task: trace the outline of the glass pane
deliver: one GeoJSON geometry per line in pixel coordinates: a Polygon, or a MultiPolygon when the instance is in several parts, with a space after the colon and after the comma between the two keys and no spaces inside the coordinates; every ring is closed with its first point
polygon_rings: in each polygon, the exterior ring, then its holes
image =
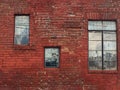
{"type": "Polygon", "coordinates": [[[116,51],[104,51],[104,61],[116,61],[116,51]]]}
{"type": "Polygon", "coordinates": [[[15,24],[16,26],[23,25],[29,25],[29,16],[16,16],[15,19],[15,24]]]}
{"type": "Polygon", "coordinates": [[[101,32],[99,32],[91,31],[93,32],[89,32],[89,40],[101,40],[102,38],[102,36],[101,32]]]}
{"type": "Polygon", "coordinates": [[[104,61],[104,65],[103,63],[104,67],[103,65],[104,70],[117,70],[117,61],[104,61]]]}
{"type": "Polygon", "coordinates": [[[15,32],[14,43],[19,45],[23,44],[22,45],[30,43],[29,42],[29,16],[16,16],[15,19],[15,32]]]}
{"type": "Polygon", "coordinates": [[[29,35],[29,26],[16,26],[15,29],[15,35],[29,35]]]}
{"type": "Polygon", "coordinates": [[[104,45],[103,48],[104,46],[104,50],[116,50],[116,41],[104,41],[104,45]]]}
{"type": "Polygon", "coordinates": [[[116,40],[116,32],[108,32],[104,31],[103,35],[103,39],[106,40],[116,40]]]}
{"type": "Polygon", "coordinates": [[[20,44],[24,45],[29,43],[29,37],[28,36],[16,35],[15,36],[14,43],[18,45],[22,45],[20,44]]]}
{"type": "Polygon", "coordinates": [[[59,48],[45,48],[45,66],[48,67],[58,67],[59,63],[59,48]]]}
{"type": "Polygon", "coordinates": [[[88,21],[88,30],[102,30],[102,21],[88,21]]]}
{"type": "Polygon", "coordinates": [[[104,51],[104,62],[103,66],[104,64],[104,69],[107,70],[116,70],[117,66],[117,61],[116,57],[117,59],[116,51],[104,51]]]}
{"type": "MultiPolygon", "coordinates": [[[[102,51],[96,51],[98,50],[94,51],[89,51],[89,57],[102,57],[102,51]]],[[[92,58],[92,60],[93,60],[93,59],[92,58]]],[[[100,60],[101,60],[101,59],[100,58],[100,60]]]]}
{"type": "Polygon", "coordinates": [[[114,21],[103,21],[103,30],[116,30],[116,22],[114,21]]]}
{"type": "Polygon", "coordinates": [[[89,51],[89,69],[91,70],[95,70],[102,69],[102,51],[89,51]]]}
{"type": "Polygon", "coordinates": [[[102,50],[102,46],[101,41],[89,41],[89,50],[102,50]]]}

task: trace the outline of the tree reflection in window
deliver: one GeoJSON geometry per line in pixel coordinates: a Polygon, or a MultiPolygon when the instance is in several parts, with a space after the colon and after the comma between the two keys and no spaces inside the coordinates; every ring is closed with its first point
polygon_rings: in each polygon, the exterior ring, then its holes
{"type": "Polygon", "coordinates": [[[47,48],[49,47],[45,48],[45,67],[58,67],[59,65],[59,48],[55,47],[53,47],[47,48]]]}
{"type": "Polygon", "coordinates": [[[114,21],[90,21],[88,22],[89,36],[89,69],[92,70],[116,70],[117,68],[117,61],[116,56],[117,58],[116,42],[116,22],[114,21]]]}

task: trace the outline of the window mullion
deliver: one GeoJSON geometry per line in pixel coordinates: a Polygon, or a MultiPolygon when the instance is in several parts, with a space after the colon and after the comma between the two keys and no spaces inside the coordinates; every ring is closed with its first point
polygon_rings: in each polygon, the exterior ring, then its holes
{"type": "Polygon", "coordinates": [[[104,57],[104,46],[103,35],[103,31],[101,31],[102,33],[102,42],[101,40],[102,46],[102,71],[104,68],[104,59],[103,61],[104,57]]]}

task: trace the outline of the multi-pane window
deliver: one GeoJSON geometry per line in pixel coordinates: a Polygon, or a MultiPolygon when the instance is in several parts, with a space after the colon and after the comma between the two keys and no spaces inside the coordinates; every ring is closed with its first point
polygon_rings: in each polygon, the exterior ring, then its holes
{"type": "Polygon", "coordinates": [[[89,41],[89,69],[92,70],[116,70],[117,68],[117,54],[116,39],[116,22],[114,21],[88,21],[88,25],[89,41]]]}
{"type": "Polygon", "coordinates": [[[59,59],[60,53],[59,55],[60,51],[59,53],[59,48],[55,47],[53,47],[47,48],[49,47],[45,48],[45,67],[58,67],[59,65],[59,59]]]}
{"type": "Polygon", "coordinates": [[[14,44],[19,45],[27,45],[29,42],[29,15],[15,15],[15,31],[14,40],[14,44]]]}

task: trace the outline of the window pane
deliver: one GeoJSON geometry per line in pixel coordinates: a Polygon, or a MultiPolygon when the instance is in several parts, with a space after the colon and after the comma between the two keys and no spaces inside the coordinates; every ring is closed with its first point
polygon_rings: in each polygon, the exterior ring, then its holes
{"type": "Polygon", "coordinates": [[[16,26],[15,29],[15,35],[29,35],[29,26],[16,26]]]}
{"type": "Polygon", "coordinates": [[[15,35],[15,38],[14,43],[19,45],[23,44],[22,45],[30,43],[27,41],[29,41],[29,37],[24,35],[25,36],[21,35],[15,35]]]}
{"type": "Polygon", "coordinates": [[[104,51],[104,61],[116,61],[116,51],[104,51]]]}
{"type": "Polygon", "coordinates": [[[93,32],[89,32],[89,40],[101,40],[102,39],[102,35],[101,32],[91,31],[93,32]]]}
{"type": "Polygon", "coordinates": [[[116,51],[104,51],[104,62],[103,66],[104,64],[104,69],[107,70],[116,70],[117,66],[117,61],[116,56],[117,58],[116,51]]]}
{"type": "Polygon", "coordinates": [[[114,21],[103,21],[103,30],[116,30],[116,22],[114,21]]]}
{"type": "Polygon", "coordinates": [[[106,40],[116,40],[116,32],[108,32],[104,31],[103,35],[103,39],[106,40]]]}
{"type": "Polygon", "coordinates": [[[23,25],[29,25],[29,17],[27,16],[16,16],[15,18],[15,22],[16,26],[23,25]]]}
{"type": "Polygon", "coordinates": [[[102,46],[101,41],[89,41],[89,50],[102,50],[102,46]]]}
{"type": "Polygon", "coordinates": [[[102,21],[88,21],[88,30],[102,30],[102,21]]]}
{"type": "Polygon", "coordinates": [[[45,48],[45,66],[48,67],[58,67],[59,63],[59,48],[45,48]]]}
{"type": "Polygon", "coordinates": [[[116,22],[114,21],[88,21],[88,30],[116,30],[116,22]]]}
{"type": "Polygon", "coordinates": [[[89,69],[93,70],[102,69],[102,51],[89,51],[89,69]]]}
{"type": "Polygon", "coordinates": [[[25,45],[29,43],[29,16],[15,16],[15,32],[14,43],[18,45],[25,45]]]}
{"type": "Polygon", "coordinates": [[[116,41],[104,41],[104,45],[103,48],[104,46],[104,50],[116,50],[116,41]]]}

